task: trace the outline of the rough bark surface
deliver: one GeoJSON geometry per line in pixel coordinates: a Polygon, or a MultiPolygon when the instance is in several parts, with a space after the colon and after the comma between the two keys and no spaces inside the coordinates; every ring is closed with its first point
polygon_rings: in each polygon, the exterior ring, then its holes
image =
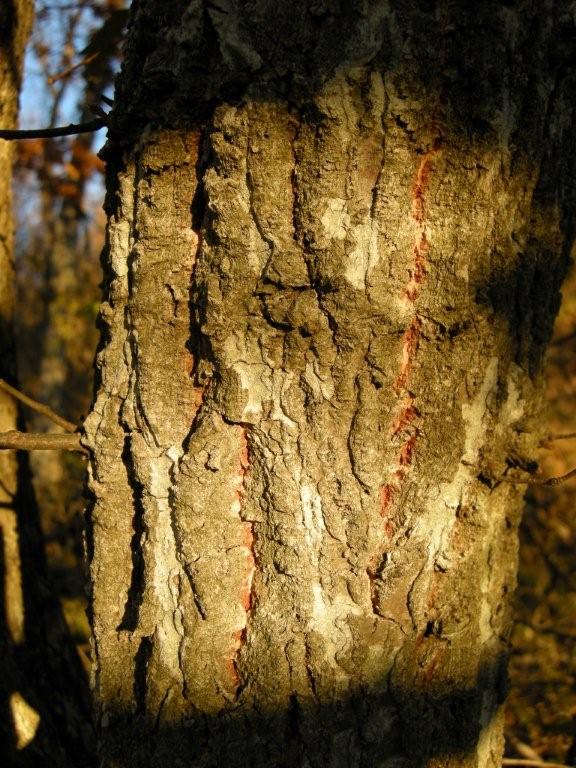
{"type": "Polygon", "coordinates": [[[574,74],[574,2],[457,4],[300,2],[159,3],[135,2],[109,147],[108,236],[97,399],[86,423],[86,445],[92,450],[88,547],[93,582],[94,682],[99,702],[104,766],[497,766],[501,762],[510,594],[514,587],[521,488],[501,479],[522,475],[534,459],[541,392],[540,369],[571,247],[574,222],[574,74]]]}
{"type": "MultiPolygon", "coordinates": [[[[11,768],[24,768],[49,764],[59,767],[92,765],[94,745],[90,717],[89,692],[80,662],[68,635],[60,610],[47,585],[41,531],[26,460],[14,451],[0,451],[0,576],[2,580],[0,600],[0,762],[11,768]]],[[[0,140],[0,344],[1,354],[0,377],[15,382],[13,229],[11,184],[12,168],[11,143],[0,140]]],[[[0,7],[0,124],[6,128],[15,127],[24,50],[32,22],[33,2],[26,0],[5,0],[0,7]]],[[[8,393],[0,391],[0,431],[5,432],[22,427],[16,402],[8,393]]]]}

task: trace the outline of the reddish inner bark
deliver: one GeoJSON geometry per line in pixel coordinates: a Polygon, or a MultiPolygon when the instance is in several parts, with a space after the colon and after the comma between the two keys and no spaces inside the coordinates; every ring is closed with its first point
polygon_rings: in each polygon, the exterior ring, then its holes
{"type": "MultiPolygon", "coordinates": [[[[236,691],[240,688],[240,676],[238,670],[238,661],[240,652],[246,641],[248,617],[252,606],[252,586],[256,563],[254,552],[254,536],[252,522],[242,522],[242,541],[245,552],[245,567],[242,588],[239,596],[239,600],[246,614],[244,626],[236,630],[231,637],[233,641],[230,655],[226,660],[226,665],[236,691]]],[[[249,467],[249,453],[247,435],[247,429],[241,428],[241,444],[235,478],[234,500],[232,507],[234,514],[240,515],[245,494],[245,480],[249,467]]]]}
{"type": "MultiPolygon", "coordinates": [[[[391,514],[395,501],[405,482],[413,463],[418,438],[420,434],[418,426],[419,411],[414,402],[415,398],[409,387],[414,363],[417,356],[421,332],[422,321],[415,306],[427,273],[427,262],[426,257],[429,247],[426,231],[425,197],[432,168],[432,160],[439,150],[435,146],[422,156],[416,174],[411,194],[411,215],[414,226],[414,241],[412,249],[412,263],[407,284],[402,293],[404,300],[412,306],[413,313],[410,323],[403,336],[400,370],[392,386],[399,399],[395,417],[390,430],[390,437],[395,443],[400,442],[390,481],[381,487],[380,502],[380,515],[383,520],[385,538],[389,541],[395,533],[395,526],[391,514]]],[[[379,552],[373,557],[368,570],[373,588],[373,602],[376,598],[373,581],[383,554],[379,552]]]]}

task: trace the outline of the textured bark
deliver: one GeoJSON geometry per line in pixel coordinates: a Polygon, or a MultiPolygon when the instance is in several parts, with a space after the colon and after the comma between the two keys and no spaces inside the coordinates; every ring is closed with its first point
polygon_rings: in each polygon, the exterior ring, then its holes
{"type": "MultiPolygon", "coordinates": [[[[87,683],[58,606],[46,584],[44,554],[37,508],[31,491],[29,470],[25,459],[14,451],[0,451],[0,571],[2,579],[0,605],[0,752],[2,764],[16,768],[44,765],[69,766],[87,766],[93,763],[93,739],[87,683]]],[[[0,320],[1,378],[15,380],[14,328],[14,281],[11,179],[11,144],[0,139],[0,320]]],[[[26,0],[6,0],[0,8],[0,125],[8,128],[15,127],[24,48],[32,21],[33,3],[26,0]]],[[[0,393],[0,432],[7,432],[22,427],[16,400],[3,389],[0,393]]]]}
{"type": "Polygon", "coordinates": [[[530,469],[537,441],[542,362],[573,237],[574,183],[574,3],[486,3],[465,10],[450,3],[208,3],[161,3],[135,2],[109,142],[108,233],[97,399],[85,425],[91,463],[88,551],[92,572],[95,673],[105,766],[498,766],[501,758],[510,592],[514,589],[521,489],[498,478],[530,469]]]}

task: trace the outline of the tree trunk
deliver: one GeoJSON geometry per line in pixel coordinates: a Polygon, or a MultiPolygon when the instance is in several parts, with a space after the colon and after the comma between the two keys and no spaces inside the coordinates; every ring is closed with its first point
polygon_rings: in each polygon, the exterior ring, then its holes
{"type": "MultiPolygon", "coordinates": [[[[90,724],[90,704],[87,685],[80,663],[65,627],[61,612],[46,583],[43,547],[37,508],[31,489],[28,465],[23,455],[12,451],[0,451],[0,570],[2,581],[0,602],[0,755],[2,764],[14,768],[24,768],[49,764],[57,767],[92,765],[93,734],[90,724]]],[[[0,377],[15,380],[14,322],[14,280],[11,178],[12,152],[9,142],[0,140],[0,346],[2,352],[0,377]]],[[[0,124],[6,128],[15,127],[24,49],[32,21],[33,3],[26,0],[9,0],[0,7],[0,124]]],[[[10,431],[22,426],[15,400],[2,390],[0,396],[0,432],[10,431]]]]}
{"type": "Polygon", "coordinates": [[[108,145],[108,228],[98,390],[84,438],[92,453],[88,548],[92,576],[95,671],[104,766],[291,767],[499,766],[502,753],[502,706],[506,691],[506,656],[523,484],[533,465],[538,439],[542,358],[556,312],[574,231],[574,73],[566,66],[574,51],[574,2],[487,2],[462,10],[453,3],[381,2],[159,2],[135,2],[108,145]]]}

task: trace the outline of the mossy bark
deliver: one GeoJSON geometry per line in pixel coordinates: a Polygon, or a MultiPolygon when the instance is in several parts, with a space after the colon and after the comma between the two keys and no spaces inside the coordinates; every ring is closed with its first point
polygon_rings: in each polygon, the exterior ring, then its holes
{"type": "Polygon", "coordinates": [[[96,692],[99,702],[104,766],[498,766],[502,755],[502,711],[522,487],[505,481],[531,467],[538,438],[542,363],[574,234],[574,79],[565,62],[574,53],[572,3],[486,3],[462,13],[449,3],[305,3],[135,3],[107,151],[109,220],[98,388],[84,437],[92,453],[88,545],[92,576],[96,692]]]}
{"type": "MultiPolygon", "coordinates": [[[[14,451],[1,451],[0,456],[0,574],[1,578],[0,611],[0,761],[11,768],[25,768],[49,764],[60,768],[94,765],[94,735],[90,720],[91,709],[88,684],[57,603],[47,584],[41,529],[26,458],[14,451]]],[[[11,178],[12,174],[12,144],[0,139],[0,345],[1,353],[0,376],[15,383],[14,315],[15,311],[11,178]]],[[[17,121],[18,99],[25,45],[32,25],[33,2],[26,0],[6,0],[0,8],[0,124],[5,128],[14,127],[17,121]]],[[[0,394],[0,432],[23,427],[15,400],[2,390],[0,394]]]]}

